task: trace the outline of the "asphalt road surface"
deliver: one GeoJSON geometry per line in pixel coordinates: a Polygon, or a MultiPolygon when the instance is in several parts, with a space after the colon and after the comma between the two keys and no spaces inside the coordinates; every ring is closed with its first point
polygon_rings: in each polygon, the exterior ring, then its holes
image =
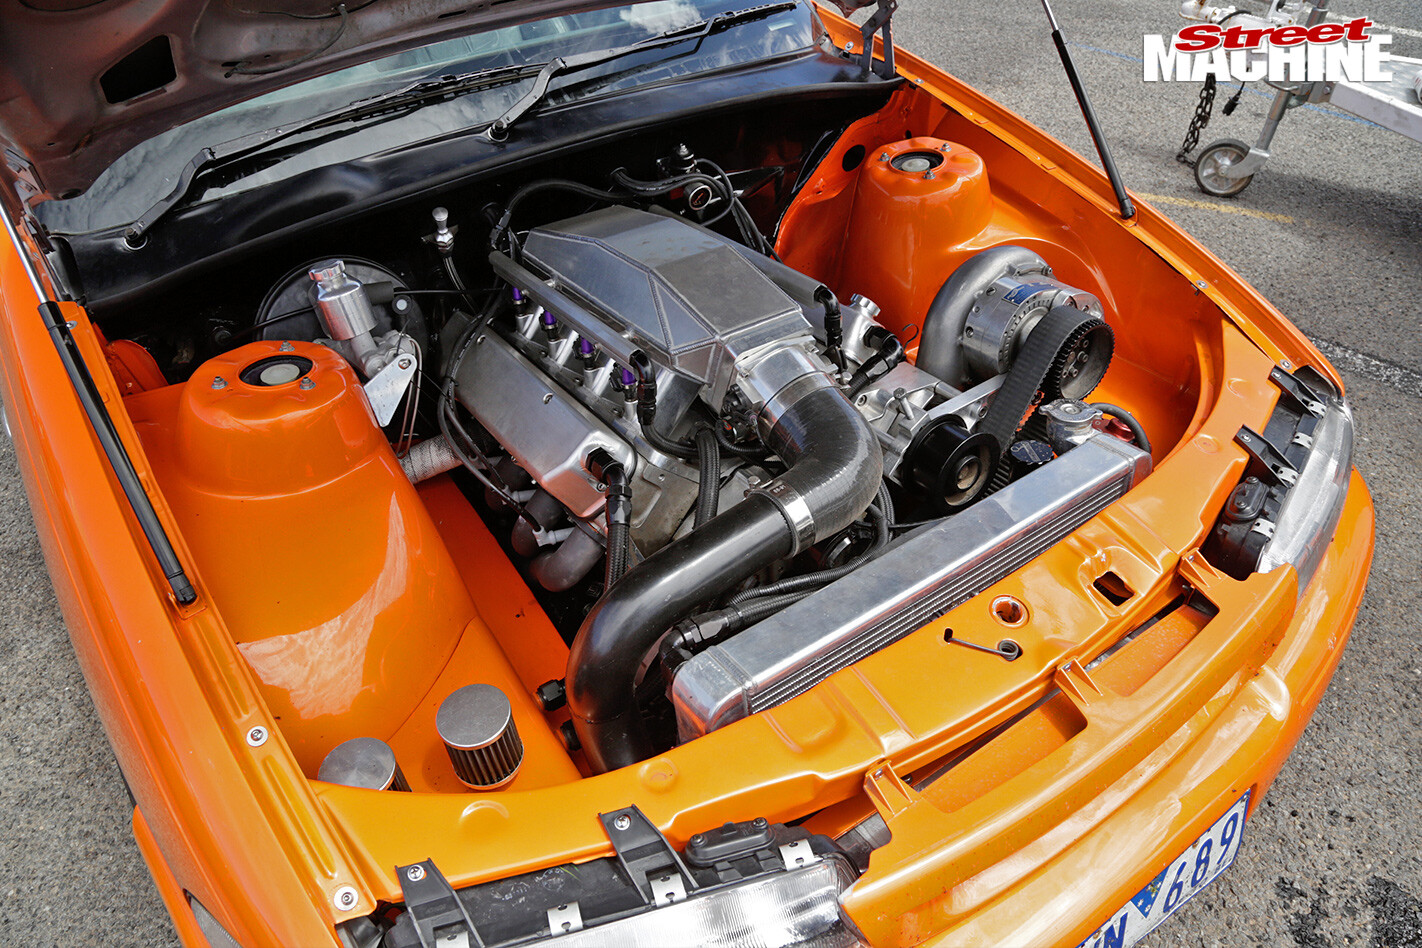
{"type": "MultiPolygon", "coordinates": [[[[1174,157],[1199,90],[1194,85],[1141,81],[1142,34],[1172,31],[1179,24],[1172,1],[1056,0],[1055,7],[1126,181],[1136,194],[1160,207],[1272,299],[1334,359],[1347,381],[1358,425],[1357,459],[1379,507],[1377,551],[1370,587],[1341,667],[1304,737],[1249,825],[1236,865],[1148,940],[1150,946],[1297,946],[1317,948],[1422,946],[1422,860],[1418,786],[1422,781],[1422,663],[1414,618],[1422,608],[1422,349],[1422,146],[1327,107],[1291,111],[1274,143],[1274,157],[1241,197],[1227,202],[1203,196],[1174,157]]],[[[75,663],[35,538],[9,443],[0,439],[0,853],[0,945],[104,945],[164,948],[177,942],[131,837],[129,802],[75,663]]],[[[1001,100],[1087,155],[1093,153],[1035,0],[905,0],[895,22],[898,41],[1001,100]]],[[[1422,57],[1422,11],[1413,0],[1349,1],[1340,13],[1367,16],[1394,29],[1394,52],[1422,57]]],[[[1224,137],[1254,140],[1269,102],[1250,89],[1232,117],[1216,115],[1200,144],[1224,137]]]]}

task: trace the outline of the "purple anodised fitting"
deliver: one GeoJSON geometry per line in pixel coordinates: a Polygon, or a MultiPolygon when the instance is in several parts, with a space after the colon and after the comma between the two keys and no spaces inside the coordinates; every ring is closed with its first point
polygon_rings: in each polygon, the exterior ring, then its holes
{"type": "Polygon", "coordinates": [[[515,303],[523,302],[524,298],[524,294],[522,290],[517,287],[512,287],[512,298],[515,303]]]}
{"type": "Polygon", "coordinates": [[[545,329],[552,329],[557,325],[557,321],[556,317],[552,312],[544,311],[541,318],[542,324],[545,329]]]}
{"type": "Polygon", "coordinates": [[[636,377],[630,369],[624,368],[620,368],[620,377],[623,388],[630,391],[635,389],[636,377]]]}
{"type": "Polygon", "coordinates": [[[582,356],[591,356],[595,351],[595,345],[589,340],[583,337],[579,342],[579,351],[582,356]]]}

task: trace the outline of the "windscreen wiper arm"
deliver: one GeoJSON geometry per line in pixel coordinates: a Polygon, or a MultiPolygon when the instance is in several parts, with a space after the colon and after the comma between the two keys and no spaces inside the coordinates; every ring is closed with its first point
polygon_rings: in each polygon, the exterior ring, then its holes
{"type": "Polygon", "coordinates": [[[202,148],[185,165],[172,189],[125,228],[124,241],[132,249],[142,246],[145,236],[159,220],[176,207],[188,196],[197,177],[202,173],[237,162],[300,134],[337,125],[391,114],[441,99],[448,99],[501,81],[515,79],[547,66],[543,63],[499,67],[465,74],[423,80],[393,91],[355,102],[339,109],[297,122],[253,133],[219,144],[202,148]]]}
{"type": "Polygon", "coordinates": [[[488,126],[485,133],[491,141],[502,142],[507,138],[509,129],[531,109],[546,98],[552,80],[560,75],[601,64],[638,52],[692,40],[698,43],[715,30],[796,8],[795,0],[784,0],[722,14],[667,31],[625,46],[556,58],[543,65],[531,88],[488,126]]]}

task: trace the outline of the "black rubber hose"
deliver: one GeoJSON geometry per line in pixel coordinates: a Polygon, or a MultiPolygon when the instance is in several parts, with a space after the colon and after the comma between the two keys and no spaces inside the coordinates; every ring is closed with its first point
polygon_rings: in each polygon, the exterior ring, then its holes
{"type": "Polygon", "coordinates": [[[612,588],[626,574],[631,558],[631,538],[630,534],[632,495],[629,477],[624,465],[604,449],[595,449],[588,457],[589,470],[606,488],[606,500],[604,506],[606,530],[606,552],[604,576],[604,592],[612,588]]]}
{"type": "Polygon", "coordinates": [[[722,426],[717,425],[714,430],[714,434],[721,449],[727,453],[740,457],[758,460],[763,459],[768,455],[763,449],[751,446],[739,445],[732,441],[722,426]]]}
{"type": "Polygon", "coordinates": [[[722,608],[698,615],[679,624],[664,644],[685,652],[689,655],[709,645],[722,640],[772,614],[809,596],[815,590],[805,590],[749,601],[729,604],[722,608]]]}
{"type": "Polygon", "coordinates": [[[849,397],[853,399],[870,382],[870,374],[876,366],[882,364],[886,371],[890,371],[905,360],[906,352],[902,343],[893,333],[881,327],[872,327],[866,334],[865,341],[875,348],[875,355],[864,361],[850,378],[848,388],[849,397]]]}
{"type": "Polygon", "coordinates": [[[835,294],[826,286],[822,285],[815,291],[815,299],[822,306],[824,313],[824,326],[826,337],[826,355],[836,366],[841,373],[847,368],[843,348],[843,327],[841,307],[835,294]]]}
{"type": "Polygon", "coordinates": [[[1100,410],[1104,413],[1121,421],[1130,429],[1137,444],[1147,454],[1151,453],[1151,443],[1144,428],[1131,412],[1120,406],[1111,403],[1101,402],[1092,402],[1090,406],[1100,410]]]}
{"type": "Polygon", "coordinates": [[[853,559],[838,566],[812,573],[780,580],[763,586],[750,588],[731,598],[730,605],[736,605],[803,590],[814,591],[851,573],[887,544],[892,513],[892,503],[888,500],[886,488],[881,484],[876,505],[869,508],[869,514],[874,523],[876,532],[875,537],[869,548],[853,559]]]}
{"type": "Polygon", "coordinates": [[[568,661],[568,703],[576,731],[593,770],[602,772],[634,763],[656,752],[636,704],[634,685],[645,656],[677,622],[765,567],[796,552],[801,544],[829,537],[853,523],[871,503],[884,474],[878,439],[862,415],[825,378],[809,376],[798,396],[787,385],[777,403],[785,406],[777,418],[762,417],[767,445],[790,466],[785,473],[689,535],[670,544],[636,566],[594,606],[576,635],[568,661]],[[799,538],[794,531],[809,515],[808,535],[799,538]]]}
{"type": "Polygon", "coordinates": [[[793,539],[778,505],[766,494],[754,493],[691,534],[662,548],[632,569],[597,602],[581,626],[570,653],[567,676],[568,703],[577,734],[594,772],[604,772],[632,764],[652,754],[653,747],[635,700],[634,683],[644,656],[676,621],[764,567],[791,554],[793,539]]]}
{"type": "Polygon", "coordinates": [[[711,519],[717,515],[719,503],[721,459],[719,443],[714,430],[708,426],[698,427],[695,438],[698,456],[699,478],[699,486],[694,518],[693,529],[700,529],[711,519]]]}
{"type": "Polygon", "coordinates": [[[515,191],[506,204],[503,213],[489,235],[489,245],[492,249],[501,250],[500,243],[509,229],[512,217],[519,205],[532,194],[548,190],[561,190],[571,192],[592,200],[611,204],[625,201],[630,195],[593,188],[575,181],[564,179],[545,179],[528,183],[515,191]]]}

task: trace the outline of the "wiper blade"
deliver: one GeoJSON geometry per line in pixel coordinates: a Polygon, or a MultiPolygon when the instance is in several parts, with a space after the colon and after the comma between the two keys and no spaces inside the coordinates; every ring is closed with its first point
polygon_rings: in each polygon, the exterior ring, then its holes
{"type": "Polygon", "coordinates": [[[717,30],[795,8],[798,4],[792,0],[783,0],[722,14],[667,31],[625,46],[553,59],[543,65],[531,88],[487,127],[486,134],[490,140],[500,142],[505,140],[511,127],[530,110],[546,98],[552,80],[560,75],[601,64],[638,52],[693,40],[699,45],[700,41],[717,30]]]}
{"type": "Polygon", "coordinates": [[[244,160],[281,142],[310,131],[392,114],[434,101],[448,99],[502,81],[515,79],[544,68],[547,64],[538,63],[500,67],[464,74],[425,79],[389,92],[354,102],[337,110],[289,124],[253,133],[219,144],[202,148],[185,165],[172,189],[125,228],[124,237],[126,244],[134,250],[142,246],[145,236],[159,220],[176,207],[187,197],[200,174],[244,160]]]}

